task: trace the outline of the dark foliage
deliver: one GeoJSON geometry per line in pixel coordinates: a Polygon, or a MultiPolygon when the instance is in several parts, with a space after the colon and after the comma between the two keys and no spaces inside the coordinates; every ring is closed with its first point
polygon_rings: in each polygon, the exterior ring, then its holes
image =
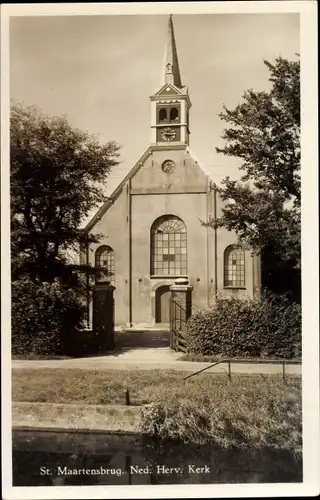
{"type": "Polygon", "coordinates": [[[99,240],[99,235],[88,234],[81,228],[81,224],[94,208],[105,200],[104,190],[107,178],[112,168],[118,164],[119,148],[113,141],[103,145],[95,137],[71,127],[65,117],[47,117],[36,108],[13,103],[11,109],[10,131],[11,191],[12,333],[12,350],[15,355],[64,355],[92,344],[93,339],[80,339],[80,330],[84,324],[87,311],[86,302],[97,272],[108,272],[85,264],[73,264],[74,258],[81,248],[85,248],[92,242],[99,240]]]}
{"type": "Polygon", "coordinates": [[[216,148],[218,153],[241,159],[240,169],[243,173],[239,182],[226,177],[218,191],[225,204],[220,219],[211,221],[209,225],[222,226],[237,233],[239,243],[257,253],[261,253],[265,261],[263,271],[263,285],[278,294],[281,289],[281,281],[289,277],[286,290],[290,289],[292,300],[300,300],[300,215],[301,197],[300,174],[300,60],[289,61],[280,57],[273,63],[264,60],[269,72],[270,91],[257,92],[251,89],[245,92],[241,103],[231,110],[225,106],[219,117],[229,126],[223,132],[224,148],[216,148]]]}
{"type": "Polygon", "coordinates": [[[79,252],[79,246],[86,245],[91,241],[96,241],[96,236],[86,234],[80,225],[93,209],[105,200],[104,189],[107,177],[113,167],[117,165],[118,147],[113,141],[102,146],[96,138],[71,127],[66,118],[44,116],[37,108],[13,104],[11,108],[10,139],[11,173],[11,230],[12,252],[12,275],[14,280],[25,274],[51,283],[55,278],[61,276],[62,269],[67,261],[66,251],[79,252]]]}
{"type": "Polygon", "coordinates": [[[277,298],[265,296],[260,301],[238,298],[219,298],[213,307],[196,313],[189,318],[187,326],[187,349],[190,354],[213,355],[220,357],[301,358],[301,305],[290,302],[284,295],[277,298]]]}
{"type": "Polygon", "coordinates": [[[34,354],[39,355],[64,355],[68,349],[69,338],[77,329],[82,327],[86,309],[80,293],[71,288],[63,287],[58,279],[52,283],[46,283],[25,278],[12,283],[12,353],[16,355],[34,354]]]}

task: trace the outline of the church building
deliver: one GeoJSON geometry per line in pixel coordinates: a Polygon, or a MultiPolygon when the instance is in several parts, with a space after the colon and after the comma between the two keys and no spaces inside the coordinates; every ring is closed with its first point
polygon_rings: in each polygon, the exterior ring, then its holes
{"type": "Polygon", "coordinates": [[[215,182],[200,164],[190,149],[189,141],[192,124],[189,119],[191,102],[188,89],[181,80],[172,19],[170,15],[162,81],[157,92],[151,96],[151,134],[150,143],[142,156],[85,228],[90,233],[98,233],[104,235],[99,243],[91,245],[82,256],[82,260],[92,265],[106,266],[111,275],[97,279],[96,287],[108,280],[115,288],[115,325],[138,327],[169,324],[169,312],[170,286],[179,278],[187,278],[192,288],[192,305],[195,309],[209,307],[219,295],[258,297],[260,286],[260,260],[238,247],[236,234],[225,229],[202,226],[201,221],[209,221],[220,217],[223,204],[216,189],[215,182]]]}

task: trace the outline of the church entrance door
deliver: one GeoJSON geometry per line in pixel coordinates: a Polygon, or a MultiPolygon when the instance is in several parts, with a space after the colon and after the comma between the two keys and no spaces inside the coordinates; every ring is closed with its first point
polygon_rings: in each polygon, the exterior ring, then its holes
{"type": "Polygon", "coordinates": [[[168,324],[170,320],[170,300],[171,294],[170,290],[169,285],[165,285],[160,287],[156,290],[156,318],[155,316],[156,323],[163,323],[168,324]]]}

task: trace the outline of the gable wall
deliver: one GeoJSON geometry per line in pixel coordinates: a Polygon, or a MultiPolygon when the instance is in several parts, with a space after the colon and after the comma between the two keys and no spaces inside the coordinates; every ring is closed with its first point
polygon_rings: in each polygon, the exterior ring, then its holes
{"type": "Polygon", "coordinates": [[[127,192],[127,185],[125,185],[122,190],[121,194],[117,198],[112,206],[110,207],[96,224],[90,233],[96,234],[101,233],[104,235],[98,244],[91,245],[91,249],[89,257],[91,265],[95,265],[95,252],[100,245],[107,245],[112,247],[115,253],[115,299],[116,303],[115,314],[115,320],[116,324],[126,324],[129,320],[128,312],[129,308],[129,223],[128,219],[129,209],[129,196],[127,192]]]}
{"type": "MultiPolygon", "coordinates": [[[[132,323],[137,324],[154,323],[154,311],[155,290],[160,284],[172,284],[175,279],[162,276],[150,277],[150,230],[154,221],[163,215],[170,214],[180,217],[186,223],[188,243],[188,275],[190,283],[193,287],[192,301],[195,308],[205,307],[215,301],[215,290],[228,295],[253,296],[255,284],[259,281],[258,276],[253,274],[256,262],[247,251],[245,264],[246,288],[242,290],[234,289],[223,289],[224,265],[223,259],[225,247],[237,241],[235,234],[224,229],[218,229],[216,241],[214,229],[203,227],[200,221],[206,221],[214,215],[215,194],[208,189],[209,179],[186,151],[182,150],[173,151],[154,151],[131,179],[123,186],[121,194],[115,199],[114,203],[94,226],[91,232],[104,234],[99,244],[92,245],[90,253],[90,263],[94,265],[94,254],[99,245],[107,244],[115,250],[115,320],[117,325],[124,325],[129,323],[130,251],[130,216],[131,220],[132,277],[132,323]],[[161,168],[162,162],[167,159],[175,161],[175,171],[169,174],[163,172],[161,168]]],[[[217,216],[221,216],[222,201],[217,194],[217,216]]]]}
{"type": "MultiPolygon", "coordinates": [[[[187,248],[188,274],[191,283],[194,287],[193,303],[200,306],[203,302],[207,303],[207,240],[207,230],[200,225],[199,218],[206,218],[206,194],[187,194],[170,195],[138,195],[132,196],[132,226],[133,230],[132,245],[133,277],[133,322],[151,321],[151,312],[150,295],[152,288],[168,277],[159,276],[150,278],[150,247],[151,243],[150,232],[153,222],[159,217],[165,214],[171,214],[177,216],[183,220],[187,228],[187,248]],[[200,277],[200,282],[195,280],[200,277]]],[[[173,283],[173,279],[169,278],[173,283]]]]}
{"type": "Polygon", "coordinates": [[[170,192],[174,192],[177,190],[184,192],[193,191],[206,191],[207,187],[207,177],[206,175],[187,152],[183,150],[163,151],[154,151],[148,158],[133,178],[131,182],[132,189],[138,189],[142,192],[147,192],[148,190],[163,189],[165,185],[170,184],[170,192]],[[163,162],[168,159],[173,160],[176,164],[174,172],[170,173],[163,172],[161,166],[163,162]]]}

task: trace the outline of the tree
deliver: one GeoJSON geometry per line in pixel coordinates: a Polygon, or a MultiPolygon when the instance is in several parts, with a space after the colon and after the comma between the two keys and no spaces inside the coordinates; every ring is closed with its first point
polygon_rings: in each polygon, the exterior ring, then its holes
{"type": "MultiPolygon", "coordinates": [[[[272,86],[269,92],[256,92],[250,89],[244,93],[242,102],[233,111],[224,106],[220,118],[230,126],[223,131],[222,137],[226,142],[225,148],[216,148],[217,152],[226,155],[240,158],[242,162],[240,168],[244,173],[238,182],[226,177],[218,190],[222,199],[225,203],[222,216],[219,220],[212,223],[236,232],[240,244],[262,254],[264,277],[269,286],[281,287],[281,280],[289,274],[295,274],[300,265],[300,206],[301,202],[300,187],[300,60],[291,61],[278,57],[274,64],[264,61],[270,73],[269,80],[272,86]],[[281,279],[279,269],[284,273],[281,279]],[[276,273],[278,285],[274,281],[276,273]]],[[[283,290],[289,283],[283,283],[283,290]]],[[[297,276],[293,279],[297,285],[297,276]]]]}
{"type": "Polygon", "coordinates": [[[55,278],[63,275],[68,267],[66,253],[69,248],[78,251],[79,246],[95,241],[96,237],[85,233],[80,227],[81,222],[99,204],[105,200],[104,189],[107,177],[113,167],[118,164],[119,148],[112,140],[102,146],[95,137],[71,127],[65,117],[47,117],[35,107],[25,107],[18,103],[13,103],[11,110],[10,136],[11,172],[11,230],[12,252],[12,274],[14,279],[26,273],[43,281],[53,282],[55,278]]]}

